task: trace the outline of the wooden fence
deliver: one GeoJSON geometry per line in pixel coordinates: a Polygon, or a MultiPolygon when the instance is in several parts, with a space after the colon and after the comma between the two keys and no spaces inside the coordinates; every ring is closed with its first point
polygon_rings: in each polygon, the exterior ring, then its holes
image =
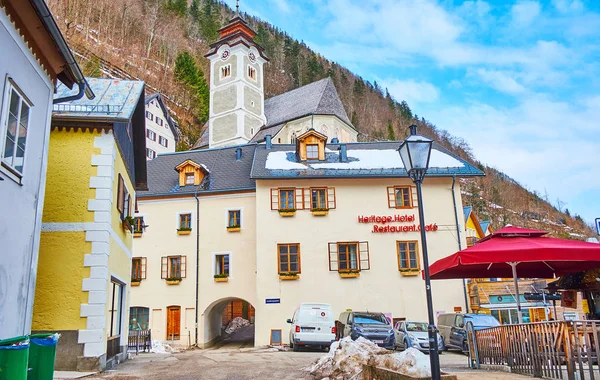
{"type": "Polygon", "coordinates": [[[128,352],[136,352],[136,356],[140,352],[150,352],[152,347],[151,336],[151,330],[129,330],[128,341],[128,352]]]}
{"type": "Polygon", "coordinates": [[[476,331],[471,352],[475,353],[474,363],[478,368],[480,364],[490,365],[509,366],[512,372],[550,379],[589,380],[600,379],[600,369],[598,365],[598,354],[600,350],[600,321],[553,321],[515,325],[505,325],[476,331]]]}

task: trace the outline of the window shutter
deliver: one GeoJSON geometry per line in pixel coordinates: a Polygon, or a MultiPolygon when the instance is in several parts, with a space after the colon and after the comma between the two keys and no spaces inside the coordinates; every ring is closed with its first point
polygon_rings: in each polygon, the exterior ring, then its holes
{"type": "Polygon", "coordinates": [[[124,190],[123,192],[124,184],[123,179],[121,175],[119,173],[118,180],[118,186],[117,193],[118,191],[117,198],[117,207],[118,211],[123,212],[124,200],[124,190]]]}
{"type": "Polygon", "coordinates": [[[329,244],[329,248],[328,252],[329,256],[329,270],[332,271],[338,271],[339,266],[338,265],[338,252],[337,243],[327,243],[329,244]]]}
{"type": "Polygon", "coordinates": [[[278,210],[279,208],[279,198],[278,189],[271,189],[271,210],[278,210]]]}
{"type": "Polygon", "coordinates": [[[416,186],[411,186],[411,195],[412,207],[417,209],[419,200],[417,194],[416,186]]]}
{"type": "Polygon", "coordinates": [[[127,200],[128,198],[128,203],[127,214],[129,214],[124,216],[130,216],[134,213],[132,213],[132,208],[133,204],[132,197],[131,195],[128,195],[127,200]]]}
{"type": "Polygon", "coordinates": [[[336,197],[335,188],[327,188],[327,194],[328,208],[331,209],[335,209],[336,207],[336,197]]]}
{"type": "Polygon", "coordinates": [[[364,241],[366,242],[359,242],[359,246],[360,270],[370,270],[370,264],[369,249],[368,242],[364,241]]]}
{"type": "Polygon", "coordinates": [[[181,277],[184,278],[186,277],[186,256],[181,256],[181,267],[180,271],[181,273],[181,277]]]}
{"type": "Polygon", "coordinates": [[[145,257],[142,257],[141,261],[142,261],[141,273],[141,277],[142,279],[146,279],[146,263],[147,261],[145,257]]]}
{"type": "Polygon", "coordinates": [[[161,279],[166,279],[168,276],[168,258],[166,257],[161,257],[161,279]]]}
{"type": "Polygon", "coordinates": [[[310,188],[305,188],[303,189],[304,197],[304,209],[311,209],[311,200],[312,200],[311,196],[311,192],[310,188]]]}
{"type": "Polygon", "coordinates": [[[396,207],[395,198],[395,190],[393,186],[389,186],[391,187],[387,187],[388,197],[388,207],[390,208],[394,208],[396,207]]]}
{"type": "Polygon", "coordinates": [[[304,209],[304,196],[303,189],[301,188],[296,188],[295,191],[295,208],[298,210],[304,209]]]}

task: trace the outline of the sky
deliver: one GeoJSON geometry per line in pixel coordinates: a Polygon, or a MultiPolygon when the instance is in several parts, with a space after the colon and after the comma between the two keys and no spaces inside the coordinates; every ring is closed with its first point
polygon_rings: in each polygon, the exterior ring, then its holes
{"type": "MultiPolygon", "coordinates": [[[[589,223],[600,217],[600,42],[600,0],[496,0],[240,0],[240,9],[275,25],[328,59],[335,61],[367,80],[376,81],[397,100],[406,100],[413,112],[452,134],[468,141],[477,159],[504,172],[529,189],[549,198],[552,203],[580,215],[589,223]]],[[[236,0],[225,0],[232,7],[236,0]]]]}

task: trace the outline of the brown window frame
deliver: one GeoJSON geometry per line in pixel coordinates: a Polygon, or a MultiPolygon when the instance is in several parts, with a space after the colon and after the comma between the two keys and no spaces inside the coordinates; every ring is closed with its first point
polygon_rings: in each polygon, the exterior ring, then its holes
{"type": "Polygon", "coordinates": [[[187,229],[191,230],[192,228],[192,214],[190,213],[181,213],[183,214],[179,214],[179,225],[178,230],[187,229]],[[185,227],[183,222],[187,216],[188,218],[187,223],[189,226],[190,227],[185,227]]]}
{"type": "Polygon", "coordinates": [[[338,242],[337,245],[338,269],[338,271],[360,271],[360,259],[359,242],[338,242]],[[344,246],[349,247],[354,246],[356,251],[355,250],[356,256],[356,268],[350,268],[352,262],[349,258],[349,252],[348,247],[346,253],[346,261],[345,259],[346,268],[342,269],[340,263],[342,262],[340,256],[340,246],[344,246]]]}
{"type": "Polygon", "coordinates": [[[281,244],[277,244],[277,262],[278,274],[285,273],[292,273],[301,274],[301,258],[300,243],[283,243],[281,244]],[[294,271],[290,269],[290,246],[297,246],[297,258],[298,270],[294,271]],[[287,246],[287,271],[281,272],[281,258],[280,247],[284,247],[282,246],[287,246]]]}
{"type": "Polygon", "coordinates": [[[228,214],[227,225],[229,227],[241,227],[241,212],[240,208],[235,210],[228,210],[228,214]],[[233,220],[234,223],[232,225],[232,214],[234,215],[233,220]],[[235,216],[237,212],[237,219],[235,216]]]}
{"type": "Polygon", "coordinates": [[[161,258],[161,279],[178,278],[182,279],[186,277],[186,256],[180,255],[173,255],[171,256],[165,256],[161,258]],[[180,276],[170,276],[172,269],[172,263],[171,265],[173,259],[180,259],[179,266],[179,272],[180,276]]]}
{"type": "Polygon", "coordinates": [[[399,271],[421,271],[419,250],[419,245],[417,240],[412,240],[402,241],[398,240],[396,243],[397,254],[398,268],[399,271]],[[414,243],[415,247],[414,251],[415,255],[416,267],[412,267],[410,263],[411,259],[410,256],[411,252],[410,248],[410,244],[414,243]],[[405,262],[402,262],[400,248],[400,244],[406,244],[406,250],[407,254],[405,262]]]}
{"type": "Polygon", "coordinates": [[[319,144],[306,144],[306,160],[319,160],[319,144]],[[309,154],[309,147],[316,147],[316,157],[310,157],[309,154]]]}
{"type": "Polygon", "coordinates": [[[226,253],[222,254],[215,255],[216,264],[215,269],[217,273],[215,274],[223,275],[225,271],[225,258],[227,255],[228,261],[227,275],[228,277],[230,273],[231,263],[231,259],[230,254],[226,253]],[[218,271],[217,269],[218,266],[218,271]]]}
{"type": "MultiPolygon", "coordinates": [[[[310,208],[311,210],[320,209],[327,209],[327,211],[330,207],[329,206],[328,194],[329,192],[327,187],[311,187],[310,189],[309,187],[310,203],[310,208]],[[313,203],[312,192],[314,191],[323,191],[324,197],[324,203],[325,207],[316,207],[313,203]]],[[[317,204],[319,203],[317,198],[317,204]]]]}
{"type": "Polygon", "coordinates": [[[147,263],[146,257],[133,257],[132,260],[132,268],[131,279],[134,280],[142,280],[146,279],[146,261],[147,263]],[[135,262],[139,262],[139,270],[136,271],[136,266],[135,262]],[[135,272],[138,272],[139,277],[135,277],[135,272]]]}
{"type": "Polygon", "coordinates": [[[394,186],[394,205],[396,209],[399,209],[412,208],[412,191],[411,186],[394,186]],[[399,205],[398,202],[397,191],[399,190],[406,191],[406,194],[402,193],[402,204],[399,205]],[[405,196],[408,196],[408,204],[404,204],[405,198],[405,196]]]}
{"type": "Polygon", "coordinates": [[[278,209],[281,210],[293,210],[298,209],[298,205],[296,201],[296,188],[278,188],[278,209]],[[294,204],[293,206],[295,207],[289,207],[283,208],[281,204],[281,192],[284,191],[291,191],[292,193],[292,199],[294,204]]]}
{"type": "Polygon", "coordinates": [[[328,252],[329,270],[337,272],[360,271],[370,270],[370,254],[369,245],[368,241],[343,241],[339,242],[328,242],[328,252]],[[340,269],[339,264],[339,244],[357,244],[357,253],[358,269],[340,269]]]}
{"type": "Polygon", "coordinates": [[[144,219],[143,217],[135,217],[134,220],[135,220],[134,227],[134,233],[143,233],[144,219]]]}

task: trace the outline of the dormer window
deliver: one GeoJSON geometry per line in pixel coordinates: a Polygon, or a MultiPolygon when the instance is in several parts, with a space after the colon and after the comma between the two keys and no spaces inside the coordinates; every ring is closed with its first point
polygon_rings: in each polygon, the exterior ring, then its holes
{"type": "Polygon", "coordinates": [[[231,65],[230,64],[223,66],[220,71],[221,79],[223,79],[229,77],[231,74],[231,65]]]}
{"type": "Polygon", "coordinates": [[[256,69],[250,66],[248,66],[248,77],[252,80],[256,81],[256,69]]]}
{"type": "Polygon", "coordinates": [[[209,172],[206,166],[197,163],[191,160],[186,160],[176,167],[175,166],[175,170],[179,172],[179,186],[183,187],[186,186],[198,186],[209,172]]]}
{"type": "Polygon", "coordinates": [[[311,128],[311,129],[296,138],[296,153],[301,161],[310,160],[325,160],[325,147],[327,136],[311,128]]]}

